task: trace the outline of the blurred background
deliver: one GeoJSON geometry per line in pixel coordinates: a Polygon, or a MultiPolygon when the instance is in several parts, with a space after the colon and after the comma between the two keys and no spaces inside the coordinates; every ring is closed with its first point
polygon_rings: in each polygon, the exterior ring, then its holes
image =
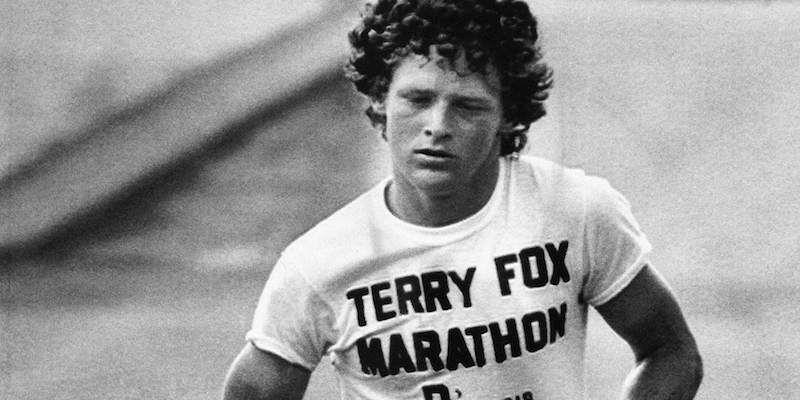
{"type": "MultiPolygon", "coordinates": [[[[315,223],[377,182],[388,170],[384,148],[362,113],[365,104],[340,74],[346,52],[345,30],[355,22],[361,1],[312,0],[141,2],[99,0],[44,2],[2,0],[0,10],[0,397],[11,399],[218,399],[225,372],[242,345],[259,293],[280,250],[315,223]]],[[[705,356],[706,377],[697,399],[795,399],[800,397],[800,347],[794,338],[800,326],[800,210],[800,20],[800,4],[780,1],[530,1],[541,24],[542,44],[557,81],[548,104],[549,115],[532,127],[529,152],[603,176],[630,199],[634,212],[656,249],[653,261],[674,287],[705,356]]],[[[634,359],[627,348],[593,312],[590,316],[588,376],[590,399],[613,399],[634,359]]],[[[313,376],[306,399],[328,399],[336,384],[326,361],[313,376]]]]}

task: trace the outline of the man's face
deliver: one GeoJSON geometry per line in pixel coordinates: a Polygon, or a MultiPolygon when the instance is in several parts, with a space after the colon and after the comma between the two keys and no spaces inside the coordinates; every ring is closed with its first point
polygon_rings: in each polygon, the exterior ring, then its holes
{"type": "Polygon", "coordinates": [[[453,191],[478,189],[478,185],[493,184],[497,169],[499,153],[499,138],[497,133],[503,123],[500,82],[495,70],[489,67],[487,75],[469,72],[462,57],[451,66],[432,50],[430,59],[417,55],[409,55],[396,66],[384,103],[379,105],[386,113],[386,139],[390,149],[396,183],[404,189],[414,189],[430,195],[454,193],[453,191]]]}

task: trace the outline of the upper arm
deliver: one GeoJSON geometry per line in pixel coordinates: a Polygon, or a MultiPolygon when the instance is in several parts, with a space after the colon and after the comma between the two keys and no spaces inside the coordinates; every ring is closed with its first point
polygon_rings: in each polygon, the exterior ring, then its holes
{"type": "Polygon", "coordinates": [[[654,269],[646,265],[625,289],[607,302],[596,308],[613,330],[623,338],[631,347],[638,362],[658,351],[670,351],[685,352],[687,357],[698,357],[696,344],[676,299],[666,282],[654,269]]]}
{"type": "Polygon", "coordinates": [[[298,400],[302,399],[310,377],[311,372],[300,366],[290,363],[275,355],[258,349],[249,342],[235,360],[230,369],[226,378],[224,392],[224,400],[255,400],[259,399],[282,400],[298,400]]]}

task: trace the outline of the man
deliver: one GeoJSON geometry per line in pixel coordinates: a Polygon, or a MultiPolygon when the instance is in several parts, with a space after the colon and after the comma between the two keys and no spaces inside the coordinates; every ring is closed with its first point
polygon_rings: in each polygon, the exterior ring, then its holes
{"type": "Polygon", "coordinates": [[[390,151],[393,175],[303,235],[286,249],[273,270],[259,302],[247,344],[230,369],[226,382],[225,399],[302,399],[311,372],[324,355],[329,355],[338,374],[342,399],[583,399],[587,306],[591,304],[633,349],[637,363],[623,387],[624,399],[691,399],[699,386],[703,368],[697,348],[672,292],[647,261],[651,247],[632,216],[627,201],[603,180],[535,158],[518,156],[530,124],[541,117],[551,75],[536,46],[536,22],[525,3],[518,1],[475,0],[381,1],[365,10],[361,23],[349,36],[354,48],[348,76],[371,101],[367,114],[381,131],[390,151]]]}

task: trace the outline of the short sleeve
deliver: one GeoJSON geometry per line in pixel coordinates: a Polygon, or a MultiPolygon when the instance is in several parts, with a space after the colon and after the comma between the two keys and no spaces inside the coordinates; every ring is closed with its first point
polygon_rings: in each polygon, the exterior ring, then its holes
{"type": "Polygon", "coordinates": [[[274,354],[289,362],[302,366],[310,371],[314,370],[327,349],[331,328],[332,314],[330,308],[310,286],[306,280],[280,260],[273,269],[261,295],[255,313],[251,330],[247,333],[246,338],[257,348],[274,354]]]}
{"type": "Polygon", "coordinates": [[[602,305],[611,299],[627,286],[647,263],[652,246],[634,218],[628,201],[617,191],[610,186],[606,180],[589,176],[589,183],[586,187],[586,199],[584,259],[589,271],[588,281],[584,288],[584,297],[588,303],[594,306],[602,305]]]}

